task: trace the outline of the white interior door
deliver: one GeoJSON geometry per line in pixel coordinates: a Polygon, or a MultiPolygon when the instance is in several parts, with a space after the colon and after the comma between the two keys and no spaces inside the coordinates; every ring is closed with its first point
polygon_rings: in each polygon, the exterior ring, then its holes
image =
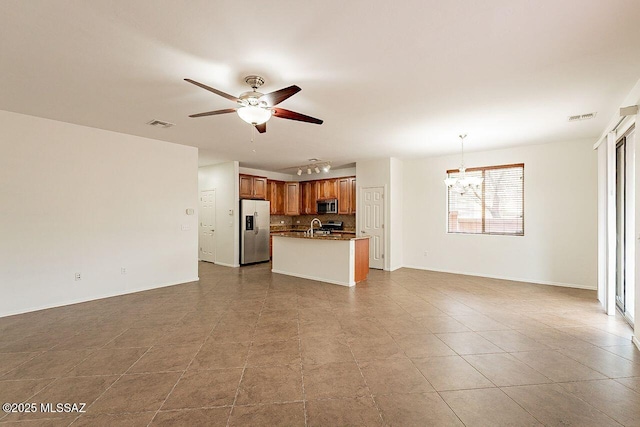
{"type": "Polygon", "coordinates": [[[369,246],[369,262],[370,268],[384,269],[384,190],[381,186],[380,187],[364,188],[361,191],[361,202],[358,206],[358,210],[360,214],[361,235],[367,235],[371,236],[369,246]]]}
{"type": "Polygon", "coordinates": [[[199,258],[204,261],[215,262],[215,205],[215,190],[207,190],[205,191],[201,191],[200,198],[199,220],[200,225],[199,230],[199,258]]]}

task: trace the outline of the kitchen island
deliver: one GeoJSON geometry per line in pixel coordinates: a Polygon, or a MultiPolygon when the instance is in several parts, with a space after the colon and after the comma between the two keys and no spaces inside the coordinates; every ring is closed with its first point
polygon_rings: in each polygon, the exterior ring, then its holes
{"type": "Polygon", "coordinates": [[[324,236],[307,236],[301,233],[284,233],[272,233],[273,243],[272,272],[345,286],[353,286],[357,283],[367,278],[369,267],[369,237],[356,237],[352,235],[333,234],[324,236]]]}

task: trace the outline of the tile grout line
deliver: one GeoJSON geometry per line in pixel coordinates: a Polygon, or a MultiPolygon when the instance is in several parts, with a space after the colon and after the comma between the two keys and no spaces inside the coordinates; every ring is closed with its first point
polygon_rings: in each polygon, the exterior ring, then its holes
{"type": "Polygon", "coordinates": [[[300,309],[298,303],[298,296],[296,293],[297,316],[298,342],[298,350],[300,361],[301,382],[302,386],[302,393],[303,407],[305,427],[308,425],[308,420],[306,404],[306,394],[304,382],[304,368],[303,363],[301,339],[300,330],[300,309]]]}
{"type": "Polygon", "coordinates": [[[255,325],[253,331],[251,339],[245,360],[244,364],[233,401],[231,405],[231,409],[228,416],[226,426],[228,427],[230,423],[231,417],[237,400],[247,367],[250,354],[254,343],[255,337],[260,319],[262,315],[268,294],[269,287],[267,287],[255,325]]]}
{"type": "MultiPolygon", "coordinates": [[[[194,354],[190,361],[185,368],[165,398],[159,406],[154,415],[147,425],[150,426],[156,417],[177,386],[180,381],[186,373],[189,368],[206,342],[208,338],[215,329],[220,322],[222,317],[219,317],[218,319],[198,348],[198,349],[194,354]]],[[[187,314],[180,319],[182,320],[187,314]]],[[[131,369],[132,365],[129,369],[131,369]]]]}
{"type": "MultiPolygon", "coordinates": [[[[87,408],[86,414],[93,404],[97,401],[109,390],[139,361],[155,346],[152,343],[147,349],[147,350],[134,361],[125,372],[118,376],[118,378],[105,389],[87,408]]],[[[97,351],[108,348],[107,345],[115,340],[126,332],[133,328],[125,328],[124,330],[105,343],[101,346],[96,348],[86,357],[79,363],[69,370],[71,370],[78,366],[85,361],[97,351]]],[[[69,425],[70,426],[78,420],[84,414],[80,414],[74,419],[73,419],[69,425]]],[[[126,348],[145,348],[143,347],[123,347],[126,348]]],[[[171,325],[173,325],[179,322],[178,320],[171,325]]],[[[74,335],[74,337],[81,334],[79,333],[74,335]]],[[[110,376],[108,375],[99,375],[102,376],[110,376]]],[[[181,319],[184,317],[183,315],[181,319]]]]}
{"type": "MultiPolygon", "coordinates": [[[[87,408],[87,413],[90,408],[109,390],[113,387],[113,385],[117,383],[136,363],[150,351],[153,346],[150,346],[136,361],[132,363],[126,371],[118,376],[119,377],[97,397],[87,408]]],[[[81,414],[72,421],[69,425],[70,426],[83,416],[83,414],[81,414]]]]}
{"type": "MultiPolygon", "coordinates": [[[[382,423],[382,426],[386,424],[383,417],[382,412],[378,404],[375,399],[371,389],[363,373],[359,363],[354,353],[348,338],[348,333],[344,329],[341,323],[339,322],[343,333],[345,334],[346,339],[346,343],[349,348],[352,357],[356,365],[364,383],[366,387],[369,392],[369,397],[373,403],[378,413],[379,418],[382,423]]],[[[331,304],[331,311],[333,311],[335,317],[335,308],[331,304]]]]}
{"type": "MultiPolygon", "coordinates": [[[[411,363],[412,365],[420,374],[425,380],[433,389],[435,393],[437,393],[440,398],[447,406],[459,421],[464,425],[465,424],[458,414],[455,411],[444,398],[441,394],[433,385],[428,379],[425,375],[416,365],[412,358],[407,355],[406,351],[399,346],[395,338],[392,334],[389,334],[396,346],[403,351],[403,353],[411,363]]],[[[439,340],[447,347],[453,351],[459,357],[461,357],[456,351],[451,348],[443,341],[434,334],[432,335],[439,340]]],[[[471,365],[474,369],[476,368],[471,365]]],[[[480,373],[480,375],[485,376],[480,373]]],[[[491,381],[487,378],[491,383],[491,381]]]]}

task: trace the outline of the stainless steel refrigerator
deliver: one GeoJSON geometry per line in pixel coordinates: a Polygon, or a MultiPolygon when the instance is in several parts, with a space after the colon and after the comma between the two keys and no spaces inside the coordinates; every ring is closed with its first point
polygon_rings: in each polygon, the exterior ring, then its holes
{"type": "Polygon", "coordinates": [[[259,200],[240,200],[240,265],[269,261],[270,255],[269,243],[270,231],[270,202],[259,200]]]}

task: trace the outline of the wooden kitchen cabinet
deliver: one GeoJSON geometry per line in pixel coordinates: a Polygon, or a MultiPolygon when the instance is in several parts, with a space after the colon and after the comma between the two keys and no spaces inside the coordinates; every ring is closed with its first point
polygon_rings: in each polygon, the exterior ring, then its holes
{"type": "Polygon", "coordinates": [[[256,198],[259,199],[266,199],[267,191],[267,178],[261,177],[254,177],[254,193],[256,198]]]}
{"type": "Polygon", "coordinates": [[[350,214],[355,214],[356,212],[356,177],[351,177],[350,180],[351,191],[350,196],[351,200],[350,201],[350,214]]]}
{"type": "Polygon", "coordinates": [[[298,182],[286,182],[285,185],[285,215],[300,215],[300,192],[299,187],[300,187],[298,182]]]}
{"type": "Polygon", "coordinates": [[[351,210],[351,185],[350,178],[339,178],[338,181],[338,214],[349,214],[351,210]]]}
{"type": "Polygon", "coordinates": [[[313,215],[317,214],[317,201],[318,197],[317,192],[317,181],[308,181],[300,183],[300,198],[301,206],[300,210],[301,214],[308,215],[313,215]]]}
{"type": "Polygon", "coordinates": [[[239,177],[239,197],[242,199],[258,199],[265,200],[267,197],[267,178],[263,177],[248,175],[241,174],[239,177]]]}
{"type": "Polygon", "coordinates": [[[354,214],[356,211],[356,177],[348,177],[346,178],[340,178],[338,181],[338,214],[354,214]]]}
{"type": "Polygon", "coordinates": [[[338,199],[338,179],[329,179],[317,181],[319,187],[318,192],[318,200],[334,199],[338,199]]]}
{"type": "Polygon", "coordinates": [[[270,211],[271,215],[284,215],[285,213],[284,194],[285,196],[285,183],[281,181],[267,180],[267,198],[270,202],[270,211]]]}

